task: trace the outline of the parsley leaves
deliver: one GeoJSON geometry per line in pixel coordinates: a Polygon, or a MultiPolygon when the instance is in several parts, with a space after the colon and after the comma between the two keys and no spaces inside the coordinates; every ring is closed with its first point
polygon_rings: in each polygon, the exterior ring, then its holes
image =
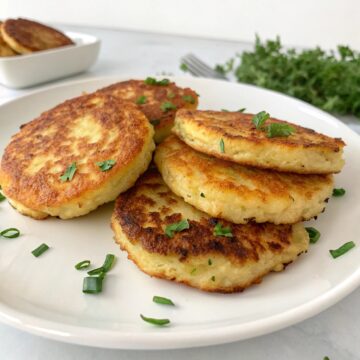
{"type": "Polygon", "coordinates": [[[252,122],[255,125],[256,129],[262,129],[263,126],[266,120],[270,118],[270,114],[265,111],[261,111],[253,117],[252,122]]]}
{"type": "Polygon", "coordinates": [[[244,52],[235,57],[236,66],[233,59],[224,65],[217,65],[215,69],[221,73],[232,72],[239,82],[251,84],[281,92],[308,102],[326,111],[341,114],[351,114],[360,118],[360,92],[359,81],[360,53],[346,46],[338,46],[336,50],[328,52],[323,50],[318,47],[299,51],[293,48],[285,50],[278,36],[275,40],[262,41],[257,36],[253,50],[244,52]]]}
{"type": "Polygon", "coordinates": [[[271,138],[276,137],[287,137],[291,135],[295,130],[294,128],[287,124],[283,123],[272,123],[266,127],[267,137],[271,138]]]}

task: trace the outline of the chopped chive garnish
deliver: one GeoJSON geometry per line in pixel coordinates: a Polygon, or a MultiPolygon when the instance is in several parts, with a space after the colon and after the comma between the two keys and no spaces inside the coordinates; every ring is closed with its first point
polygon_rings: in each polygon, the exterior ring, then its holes
{"type": "Polygon", "coordinates": [[[147,100],[147,97],[143,95],[141,96],[140,96],[136,99],[135,103],[136,101],[136,104],[142,105],[140,104],[145,104],[147,100]]]}
{"type": "Polygon", "coordinates": [[[343,196],[346,192],[345,189],[341,188],[334,188],[333,191],[332,196],[337,197],[343,196]]]}
{"type": "Polygon", "coordinates": [[[221,153],[225,153],[225,148],[224,141],[222,138],[219,143],[220,149],[220,151],[221,153]]]}
{"type": "Polygon", "coordinates": [[[192,275],[194,275],[196,273],[197,269],[195,268],[194,267],[190,273],[192,275]]]}
{"type": "Polygon", "coordinates": [[[3,230],[0,232],[0,236],[6,238],[15,238],[19,237],[20,233],[20,231],[16,228],[10,228],[3,230]]]}
{"type": "Polygon", "coordinates": [[[262,111],[258,113],[252,118],[252,123],[255,125],[256,129],[261,129],[267,119],[271,118],[270,117],[269,113],[266,112],[266,111],[262,111]]]}
{"type": "Polygon", "coordinates": [[[171,80],[164,78],[166,79],[159,80],[159,81],[154,78],[150,77],[147,77],[144,81],[145,84],[149,85],[164,86],[169,85],[170,81],[171,80]]]}
{"type": "Polygon", "coordinates": [[[219,222],[215,225],[213,235],[218,236],[233,237],[233,235],[230,227],[222,227],[221,223],[219,222]]]}
{"type": "Polygon", "coordinates": [[[242,108],[236,111],[243,113],[246,109],[247,108],[242,108]]]}
{"type": "Polygon", "coordinates": [[[141,314],[140,315],[140,316],[144,321],[154,325],[161,326],[162,326],[166,325],[170,323],[170,320],[168,319],[162,319],[150,318],[145,316],[141,314]]]}
{"type": "Polygon", "coordinates": [[[195,104],[195,98],[193,96],[189,95],[185,95],[182,97],[184,101],[191,104],[195,104]]]}
{"type": "Polygon", "coordinates": [[[205,194],[201,192],[200,195],[201,197],[205,198],[205,194]]]}
{"type": "Polygon", "coordinates": [[[208,261],[208,265],[211,266],[212,265],[212,261],[209,257],[208,261]]]}
{"type": "Polygon", "coordinates": [[[73,162],[72,164],[68,166],[63,175],[60,176],[61,183],[62,182],[71,181],[77,169],[76,164],[76,162],[73,162]]]}
{"type": "Polygon", "coordinates": [[[0,202],[6,199],[6,198],[0,191],[0,202]]]}
{"type": "Polygon", "coordinates": [[[320,233],[318,230],[312,227],[307,227],[305,228],[309,235],[310,242],[311,244],[315,244],[319,239],[321,234],[320,233]]]}
{"type": "Polygon", "coordinates": [[[176,110],[177,107],[173,103],[169,101],[167,101],[163,102],[160,106],[161,110],[164,112],[166,112],[170,110],[176,110]]]}
{"type": "Polygon", "coordinates": [[[173,238],[174,234],[174,232],[180,232],[184,230],[189,229],[190,226],[188,220],[186,219],[179,221],[179,222],[167,225],[165,229],[165,233],[169,238],[173,238]]]}
{"type": "Polygon", "coordinates": [[[188,67],[185,63],[181,63],[180,68],[182,71],[187,72],[188,71],[188,67]]]}
{"type": "Polygon", "coordinates": [[[105,277],[105,275],[112,267],[114,263],[115,257],[115,255],[111,254],[107,254],[104,263],[101,267],[88,271],[88,275],[92,276],[95,275],[99,275],[103,273],[105,277]]]}
{"type": "Polygon", "coordinates": [[[214,283],[216,279],[215,276],[212,276],[211,279],[214,283]]]}
{"type": "Polygon", "coordinates": [[[108,159],[110,160],[105,160],[100,162],[96,162],[96,164],[100,169],[103,172],[110,170],[116,163],[116,161],[114,160],[108,159]]]}
{"type": "Polygon", "coordinates": [[[322,359],[325,360],[330,360],[328,356],[326,356],[322,359]]]}
{"type": "Polygon", "coordinates": [[[229,110],[225,109],[221,109],[222,112],[229,112],[229,110]]]}
{"type": "Polygon", "coordinates": [[[337,257],[341,256],[347,252],[351,249],[355,247],[355,243],[352,241],[351,241],[342,245],[342,246],[337,249],[333,250],[329,250],[329,251],[333,258],[337,258],[337,257]]]}
{"type": "Polygon", "coordinates": [[[153,302],[160,304],[171,305],[175,305],[172,300],[167,298],[158,296],[154,296],[153,298],[153,302]]]}
{"type": "Polygon", "coordinates": [[[171,92],[170,91],[167,95],[167,98],[170,99],[174,98],[176,96],[175,93],[171,92]]]}
{"type": "Polygon", "coordinates": [[[150,120],[150,123],[154,126],[156,126],[160,124],[160,120],[158,119],[152,119],[154,120],[150,120]]]}
{"type": "Polygon", "coordinates": [[[271,138],[276,137],[287,137],[291,135],[295,130],[293,127],[287,124],[279,123],[271,123],[270,125],[266,127],[267,135],[267,137],[271,138]]]}
{"type": "Polygon", "coordinates": [[[49,249],[49,246],[46,244],[44,243],[42,244],[31,252],[35,257],[39,257],[41,255],[49,249]]]}
{"type": "Polygon", "coordinates": [[[82,270],[88,268],[90,265],[90,260],[85,260],[80,262],[75,265],[75,269],[80,270],[82,270]]]}
{"type": "Polygon", "coordinates": [[[98,293],[102,292],[102,287],[103,277],[99,276],[100,277],[85,277],[83,281],[83,293],[92,294],[98,293]]]}

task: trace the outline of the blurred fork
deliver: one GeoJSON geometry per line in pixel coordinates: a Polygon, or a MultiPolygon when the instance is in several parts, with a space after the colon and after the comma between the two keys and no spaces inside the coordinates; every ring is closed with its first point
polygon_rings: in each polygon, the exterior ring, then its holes
{"type": "Polygon", "coordinates": [[[187,71],[193,75],[199,77],[213,78],[225,80],[230,80],[225,76],[217,72],[212,68],[197,57],[194,54],[190,53],[181,58],[182,64],[185,64],[186,68],[187,71]]]}

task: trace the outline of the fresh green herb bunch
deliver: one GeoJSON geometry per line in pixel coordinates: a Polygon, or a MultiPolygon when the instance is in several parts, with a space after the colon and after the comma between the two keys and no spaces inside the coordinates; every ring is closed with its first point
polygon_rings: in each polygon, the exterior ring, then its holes
{"type": "MultiPolygon", "coordinates": [[[[282,45],[278,36],[275,41],[269,40],[263,43],[257,36],[254,50],[250,52],[244,52],[239,55],[240,64],[233,70],[239,82],[248,83],[275,90],[299,98],[327,111],[339,114],[350,114],[360,117],[360,53],[354,51],[346,46],[338,46],[337,51],[326,52],[318,47],[314,49],[298,51],[294,49],[285,50],[282,45]]],[[[232,66],[228,66],[228,61],[224,67],[219,66],[226,71],[232,71],[232,66]]]]}

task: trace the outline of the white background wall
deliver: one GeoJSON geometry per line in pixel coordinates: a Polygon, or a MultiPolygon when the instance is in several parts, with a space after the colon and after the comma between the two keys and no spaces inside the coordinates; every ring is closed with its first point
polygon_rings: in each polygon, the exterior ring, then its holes
{"type": "Polygon", "coordinates": [[[360,50],[360,0],[58,0],[0,0],[0,13],[2,18],[19,16],[33,18],[47,22],[70,24],[94,25],[104,27],[111,27],[207,37],[250,41],[254,40],[254,33],[258,33],[262,38],[274,38],[278,33],[286,45],[309,46],[320,45],[326,48],[332,48],[338,44],[348,44],[360,50]]]}

